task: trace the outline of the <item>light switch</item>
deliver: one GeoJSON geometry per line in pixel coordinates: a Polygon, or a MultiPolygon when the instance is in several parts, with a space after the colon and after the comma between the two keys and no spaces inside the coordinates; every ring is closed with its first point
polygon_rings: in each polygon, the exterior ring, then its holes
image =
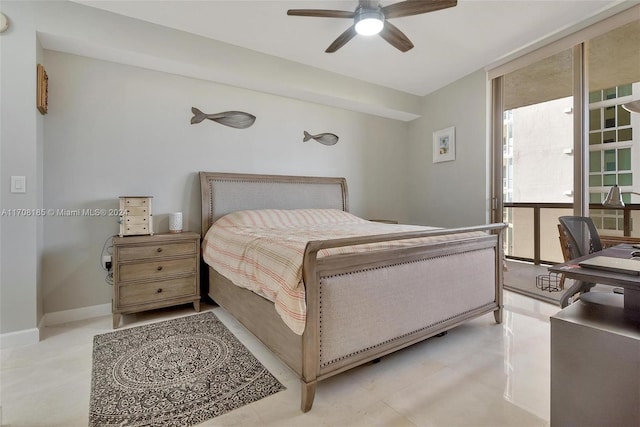
{"type": "Polygon", "coordinates": [[[11,192],[14,193],[25,193],[26,191],[26,177],[24,176],[11,176],[11,192]]]}

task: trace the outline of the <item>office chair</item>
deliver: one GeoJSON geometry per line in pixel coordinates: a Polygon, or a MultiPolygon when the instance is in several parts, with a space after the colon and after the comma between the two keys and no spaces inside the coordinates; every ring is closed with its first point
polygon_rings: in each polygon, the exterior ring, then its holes
{"type": "MultiPolygon", "coordinates": [[[[588,217],[574,216],[562,216],[558,218],[560,223],[559,231],[564,234],[568,242],[568,250],[570,259],[575,259],[594,252],[602,250],[602,244],[598,232],[592,219],[588,217]]],[[[571,298],[577,294],[580,299],[587,302],[618,305],[620,297],[608,292],[590,292],[596,283],[585,282],[576,280],[574,284],[562,295],[560,302],[561,307],[564,308],[568,305],[571,298]]]]}

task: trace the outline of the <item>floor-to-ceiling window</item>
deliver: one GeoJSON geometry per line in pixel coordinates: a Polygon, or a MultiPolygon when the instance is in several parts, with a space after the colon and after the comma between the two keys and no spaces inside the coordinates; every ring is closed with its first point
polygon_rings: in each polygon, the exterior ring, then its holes
{"type": "Polygon", "coordinates": [[[592,204],[602,204],[611,186],[618,185],[622,192],[622,198],[628,209],[590,209],[589,213],[602,234],[621,236],[625,234],[640,238],[640,206],[636,206],[640,201],[640,196],[634,194],[640,191],[640,114],[631,112],[624,108],[624,104],[640,98],[640,21],[634,21],[593,38],[587,41],[587,65],[589,72],[588,86],[589,96],[588,132],[589,160],[588,166],[589,180],[589,200],[592,204]],[[628,218],[625,225],[625,214],[628,218]]]}
{"type": "Polygon", "coordinates": [[[629,227],[638,224],[631,235],[640,236],[640,203],[634,211],[634,204],[640,202],[640,184],[640,114],[630,112],[622,105],[640,97],[640,6],[635,6],[622,14],[615,16],[533,53],[491,70],[493,93],[494,192],[501,190],[495,212],[502,209],[494,218],[507,222],[509,227],[505,240],[505,253],[511,257],[555,262],[562,260],[556,227],[558,215],[590,214],[603,234],[618,235],[629,234],[629,227]],[[599,208],[609,189],[616,184],[620,186],[627,208],[623,210],[599,208]]]}

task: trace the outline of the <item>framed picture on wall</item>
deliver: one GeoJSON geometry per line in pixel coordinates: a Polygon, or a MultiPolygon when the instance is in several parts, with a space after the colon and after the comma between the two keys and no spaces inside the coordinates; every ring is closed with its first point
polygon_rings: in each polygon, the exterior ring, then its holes
{"type": "Polygon", "coordinates": [[[433,133],[433,163],[436,163],[455,160],[455,127],[450,127],[445,129],[439,130],[433,133]]]}

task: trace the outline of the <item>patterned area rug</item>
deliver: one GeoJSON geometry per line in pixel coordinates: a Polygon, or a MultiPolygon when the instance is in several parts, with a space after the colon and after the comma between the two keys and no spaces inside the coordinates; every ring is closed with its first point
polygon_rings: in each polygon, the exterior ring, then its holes
{"type": "Polygon", "coordinates": [[[200,314],[94,336],[89,426],[192,426],[285,389],[215,316],[211,311],[200,314]]]}

